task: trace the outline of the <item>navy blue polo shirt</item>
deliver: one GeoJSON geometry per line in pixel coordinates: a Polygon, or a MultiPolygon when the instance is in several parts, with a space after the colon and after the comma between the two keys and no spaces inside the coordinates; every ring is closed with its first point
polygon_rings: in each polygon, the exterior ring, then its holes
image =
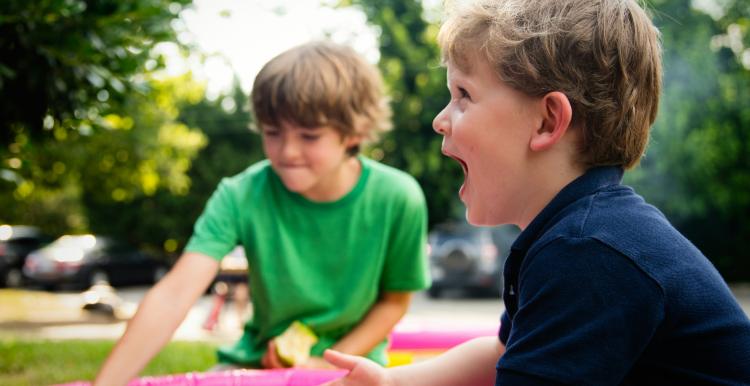
{"type": "Polygon", "coordinates": [[[620,184],[623,172],[619,167],[593,168],[561,190],[514,242],[504,272],[504,299],[506,307],[499,335],[507,350],[497,363],[497,385],[573,384],[577,385],[660,384],[750,384],[750,322],[722,278],[706,257],[674,228],[656,208],[648,204],[630,188],[620,184]]]}

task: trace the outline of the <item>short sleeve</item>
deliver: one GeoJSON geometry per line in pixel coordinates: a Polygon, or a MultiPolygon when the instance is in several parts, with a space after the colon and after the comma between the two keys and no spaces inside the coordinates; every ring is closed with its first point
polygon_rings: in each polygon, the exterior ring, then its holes
{"type": "Polygon", "coordinates": [[[239,242],[237,220],[239,218],[228,180],[224,178],[207,202],[203,212],[194,225],[193,233],[185,248],[185,252],[195,252],[207,255],[219,261],[236,246],[239,242]]]}
{"type": "Polygon", "coordinates": [[[396,210],[393,215],[383,273],[381,281],[383,291],[413,291],[425,289],[430,286],[430,281],[426,250],[427,212],[425,199],[421,189],[416,181],[410,180],[412,184],[406,190],[401,205],[394,206],[396,210]]]}
{"type": "Polygon", "coordinates": [[[630,259],[596,240],[585,238],[564,238],[551,242],[538,252],[526,257],[520,270],[518,293],[518,309],[513,317],[505,352],[498,363],[497,385],[522,384],[517,380],[525,374],[531,379],[541,378],[569,384],[619,384],[645,348],[664,317],[664,296],[659,284],[638,268],[630,259]],[[504,379],[504,370],[514,374],[512,379],[504,379]]]}

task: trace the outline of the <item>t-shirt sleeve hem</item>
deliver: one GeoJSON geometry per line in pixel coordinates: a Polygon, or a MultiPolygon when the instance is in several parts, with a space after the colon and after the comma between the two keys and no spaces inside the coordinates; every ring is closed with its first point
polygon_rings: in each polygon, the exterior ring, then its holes
{"type": "Polygon", "coordinates": [[[382,289],[385,291],[396,292],[414,292],[424,290],[430,287],[431,283],[429,282],[419,283],[421,284],[407,283],[392,283],[382,289]]]}
{"type": "Polygon", "coordinates": [[[226,254],[219,252],[217,248],[210,248],[204,245],[204,246],[189,245],[184,249],[183,253],[198,253],[209,257],[217,261],[221,261],[226,254]]]}

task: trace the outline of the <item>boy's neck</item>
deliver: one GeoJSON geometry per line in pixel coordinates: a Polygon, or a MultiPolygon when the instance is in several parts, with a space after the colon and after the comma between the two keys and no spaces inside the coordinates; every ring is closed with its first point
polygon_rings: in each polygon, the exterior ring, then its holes
{"type": "Polygon", "coordinates": [[[519,215],[518,225],[521,229],[525,229],[531,222],[554,198],[563,188],[585,173],[586,168],[566,157],[548,156],[554,154],[547,154],[543,157],[540,157],[531,167],[534,169],[528,171],[529,175],[534,176],[534,180],[530,182],[527,194],[526,204],[522,209],[519,215]]]}
{"type": "Polygon", "coordinates": [[[299,193],[308,200],[315,202],[333,202],[342,198],[350,192],[358,183],[362,170],[361,162],[357,156],[350,156],[344,160],[334,172],[324,180],[323,180],[311,190],[299,193]]]}

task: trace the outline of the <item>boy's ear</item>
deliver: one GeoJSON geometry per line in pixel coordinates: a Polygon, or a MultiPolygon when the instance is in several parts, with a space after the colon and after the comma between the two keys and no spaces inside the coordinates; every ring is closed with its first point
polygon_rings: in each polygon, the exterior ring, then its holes
{"type": "Polygon", "coordinates": [[[554,91],[549,93],[542,97],[541,104],[543,111],[542,121],[540,126],[532,135],[530,145],[531,151],[542,151],[547,149],[559,142],[570,126],[572,119],[572,107],[566,95],[561,92],[554,91]]]}
{"type": "Polygon", "coordinates": [[[363,141],[364,137],[360,134],[352,134],[350,135],[344,136],[343,140],[343,144],[346,150],[350,155],[355,153],[359,151],[352,152],[353,149],[359,149],[359,147],[363,141]]]}
{"type": "Polygon", "coordinates": [[[350,148],[361,144],[363,140],[363,136],[360,134],[350,134],[352,135],[345,136],[344,139],[345,147],[350,148]]]}

